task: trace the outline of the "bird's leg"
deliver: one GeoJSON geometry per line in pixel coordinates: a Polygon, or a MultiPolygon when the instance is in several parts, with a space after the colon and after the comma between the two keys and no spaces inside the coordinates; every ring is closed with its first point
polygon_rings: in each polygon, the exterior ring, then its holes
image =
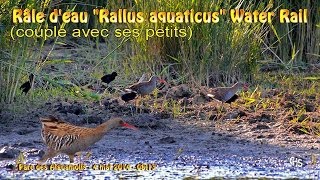
{"type": "Polygon", "coordinates": [[[103,92],[102,95],[105,95],[109,87],[109,85],[106,85],[106,87],[103,92]]]}
{"type": "Polygon", "coordinates": [[[140,114],[144,112],[143,111],[145,100],[145,94],[143,97],[142,95],[140,101],[141,101],[139,106],[140,108],[139,107],[139,112],[140,114]]]}
{"type": "Polygon", "coordinates": [[[74,161],[74,154],[67,154],[69,157],[70,163],[73,163],[74,161]]]}
{"type": "Polygon", "coordinates": [[[138,109],[139,103],[141,96],[140,96],[136,99],[135,104],[136,113],[138,113],[138,109]]]}
{"type": "Polygon", "coordinates": [[[107,86],[104,90],[101,95],[101,97],[99,101],[99,105],[102,106],[102,100],[104,99],[106,91],[109,86],[107,86]]]}
{"type": "Polygon", "coordinates": [[[76,154],[79,158],[79,159],[80,164],[82,159],[81,158],[82,153],[81,151],[79,152],[76,153],[76,154]]]}
{"type": "Polygon", "coordinates": [[[51,158],[57,155],[57,152],[51,149],[48,149],[43,156],[38,162],[41,163],[43,163],[47,161],[47,159],[51,158]]]}
{"type": "Polygon", "coordinates": [[[146,101],[148,101],[150,96],[149,95],[145,95],[147,96],[144,96],[143,100],[141,104],[142,104],[142,107],[146,107],[145,106],[146,101]]]}
{"type": "Polygon", "coordinates": [[[139,104],[139,113],[141,114],[143,110],[145,99],[145,95],[141,95],[139,101],[140,101],[139,104]]]}
{"type": "Polygon", "coordinates": [[[133,117],[134,114],[132,105],[129,105],[131,114],[133,117]]]}
{"type": "Polygon", "coordinates": [[[102,106],[102,102],[101,102],[104,98],[105,96],[106,98],[106,92],[108,91],[109,96],[111,93],[109,89],[110,88],[112,87],[107,83],[100,82],[102,83],[100,84],[102,84],[106,87],[103,91],[100,98],[99,105],[102,106]]]}

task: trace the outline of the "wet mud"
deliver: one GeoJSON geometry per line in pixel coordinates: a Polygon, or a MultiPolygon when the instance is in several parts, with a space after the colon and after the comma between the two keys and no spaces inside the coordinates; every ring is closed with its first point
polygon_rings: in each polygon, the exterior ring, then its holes
{"type": "MultiPolygon", "coordinates": [[[[162,94],[160,98],[152,99],[146,99],[140,106],[135,106],[134,102],[124,103],[118,98],[108,97],[99,102],[88,102],[65,99],[57,99],[45,102],[40,108],[30,110],[24,114],[14,115],[1,111],[1,122],[4,126],[0,133],[0,178],[55,178],[74,177],[75,179],[83,177],[90,178],[157,178],[161,179],[174,178],[212,178],[216,177],[245,178],[269,177],[276,178],[305,178],[318,179],[320,170],[319,163],[314,163],[319,154],[319,139],[314,136],[301,132],[300,128],[287,123],[294,117],[286,116],[285,111],[267,109],[261,110],[254,110],[250,107],[243,108],[239,103],[229,105],[211,101],[205,98],[200,90],[196,94],[186,87],[180,86],[170,93],[162,94]],[[113,117],[122,117],[128,122],[140,129],[136,131],[123,128],[114,129],[106,134],[104,138],[76,157],[75,164],[86,164],[86,169],[81,171],[44,171],[38,170],[22,171],[17,169],[16,165],[19,155],[24,154],[26,164],[36,164],[38,159],[43,155],[46,148],[41,139],[39,117],[43,117],[52,115],[75,125],[93,127],[113,117]],[[152,108],[143,105],[163,101],[164,97],[174,96],[179,104],[184,110],[177,115],[159,108],[152,108]],[[116,169],[92,170],[93,164],[129,164],[131,169],[116,169]],[[153,166],[155,164],[155,168],[148,169],[145,167],[153,166]],[[146,166],[141,169],[141,163],[146,166]]],[[[308,106],[306,114],[315,120],[319,119],[319,113],[315,106],[317,102],[312,99],[301,100],[291,95],[283,95],[282,108],[288,108],[303,103],[308,106]]],[[[50,160],[46,164],[69,164],[68,156],[60,155],[50,160]]],[[[271,91],[264,96],[275,96],[271,91]]]]}

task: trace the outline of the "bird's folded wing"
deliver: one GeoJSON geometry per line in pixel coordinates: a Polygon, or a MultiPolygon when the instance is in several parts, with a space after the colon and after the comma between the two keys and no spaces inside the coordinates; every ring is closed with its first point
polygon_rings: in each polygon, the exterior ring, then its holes
{"type": "Polygon", "coordinates": [[[137,91],[138,88],[139,90],[140,84],[141,83],[137,84],[139,83],[135,84],[134,84],[128,87],[127,89],[130,89],[132,91],[137,91]]]}
{"type": "Polygon", "coordinates": [[[77,127],[60,120],[50,117],[52,118],[40,118],[40,119],[42,123],[42,135],[41,133],[44,142],[51,148],[56,150],[60,150],[61,148],[70,146],[73,143],[78,140],[81,134],[80,128],[77,128],[77,127]]]}
{"type": "Polygon", "coordinates": [[[147,81],[142,81],[144,82],[137,83],[130,86],[129,89],[132,89],[134,91],[139,91],[139,89],[144,87],[149,86],[150,83],[147,81]]]}
{"type": "Polygon", "coordinates": [[[240,97],[236,94],[234,95],[230,98],[230,99],[226,101],[226,103],[230,103],[235,101],[240,97]]]}
{"type": "Polygon", "coordinates": [[[79,136],[81,133],[80,127],[77,127],[70,124],[61,120],[59,120],[53,117],[48,117],[50,118],[40,118],[40,119],[42,123],[42,131],[46,132],[44,133],[49,133],[56,136],[62,137],[66,135],[72,135],[79,136]]]}
{"type": "Polygon", "coordinates": [[[228,91],[224,94],[223,101],[227,101],[231,99],[231,98],[236,94],[230,91],[228,91]]]}

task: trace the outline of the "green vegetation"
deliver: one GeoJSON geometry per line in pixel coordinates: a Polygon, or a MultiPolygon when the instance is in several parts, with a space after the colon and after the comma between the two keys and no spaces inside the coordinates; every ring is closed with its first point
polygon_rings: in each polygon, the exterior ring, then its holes
{"type": "MultiPolygon", "coordinates": [[[[90,90],[103,74],[117,71],[121,78],[116,79],[113,85],[116,89],[120,89],[133,82],[144,73],[160,75],[173,85],[181,83],[187,83],[194,86],[210,86],[227,85],[239,80],[250,82],[252,86],[251,91],[245,95],[243,106],[258,109],[278,108],[281,100],[260,99],[264,89],[276,88],[282,91],[281,96],[288,91],[306,96],[315,94],[319,100],[320,28],[320,18],[319,13],[320,1],[258,1],[224,1],[220,0],[206,1],[194,0],[174,1],[120,1],[116,0],[106,1],[85,1],[81,3],[71,0],[62,2],[49,0],[41,2],[29,0],[24,1],[14,0],[1,3],[0,19],[0,108],[23,106],[26,102],[33,103],[58,96],[99,101],[104,96],[90,90]],[[228,15],[219,17],[219,22],[210,24],[200,23],[187,24],[183,23],[166,24],[160,23],[156,24],[147,22],[134,24],[100,24],[95,16],[90,16],[90,22],[85,24],[63,23],[54,24],[46,22],[41,24],[34,23],[17,25],[12,23],[12,8],[29,8],[48,13],[57,7],[66,11],[87,11],[90,15],[95,7],[113,10],[124,7],[130,11],[149,13],[154,10],[172,12],[183,11],[192,9],[203,12],[216,11],[223,8],[228,10],[240,7],[248,11],[268,11],[277,13],[279,9],[297,10],[301,8],[308,9],[308,23],[280,23],[275,19],[270,23],[233,23],[228,15]],[[146,41],[143,34],[138,37],[118,38],[112,35],[106,38],[77,38],[69,36],[65,38],[52,38],[46,41],[42,38],[28,38],[24,37],[12,40],[10,36],[12,26],[25,29],[51,28],[55,25],[59,28],[65,28],[69,33],[73,28],[91,29],[96,28],[100,29],[107,28],[111,33],[118,29],[137,29],[142,33],[148,28],[158,29],[163,28],[181,28],[192,29],[192,39],[173,37],[152,38],[146,41]],[[27,95],[22,94],[18,87],[28,79],[30,73],[35,74],[36,88],[27,95]]],[[[175,99],[161,104],[155,102],[154,107],[161,107],[171,111],[175,118],[183,112],[175,99]]],[[[294,117],[292,122],[298,122],[294,117]]]]}

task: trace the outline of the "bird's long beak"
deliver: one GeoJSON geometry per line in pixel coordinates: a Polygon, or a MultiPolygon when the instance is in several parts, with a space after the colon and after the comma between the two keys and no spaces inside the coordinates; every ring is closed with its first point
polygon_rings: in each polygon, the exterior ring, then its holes
{"type": "Polygon", "coordinates": [[[130,129],[137,130],[139,129],[134,126],[128,123],[123,122],[121,125],[123,127],[129,128],[130,129]]]}
{"type": "Polygon", "coordinates": [[[164,79],[160,79],[159,82],[162,83],[167,83],[164,79]]]}

